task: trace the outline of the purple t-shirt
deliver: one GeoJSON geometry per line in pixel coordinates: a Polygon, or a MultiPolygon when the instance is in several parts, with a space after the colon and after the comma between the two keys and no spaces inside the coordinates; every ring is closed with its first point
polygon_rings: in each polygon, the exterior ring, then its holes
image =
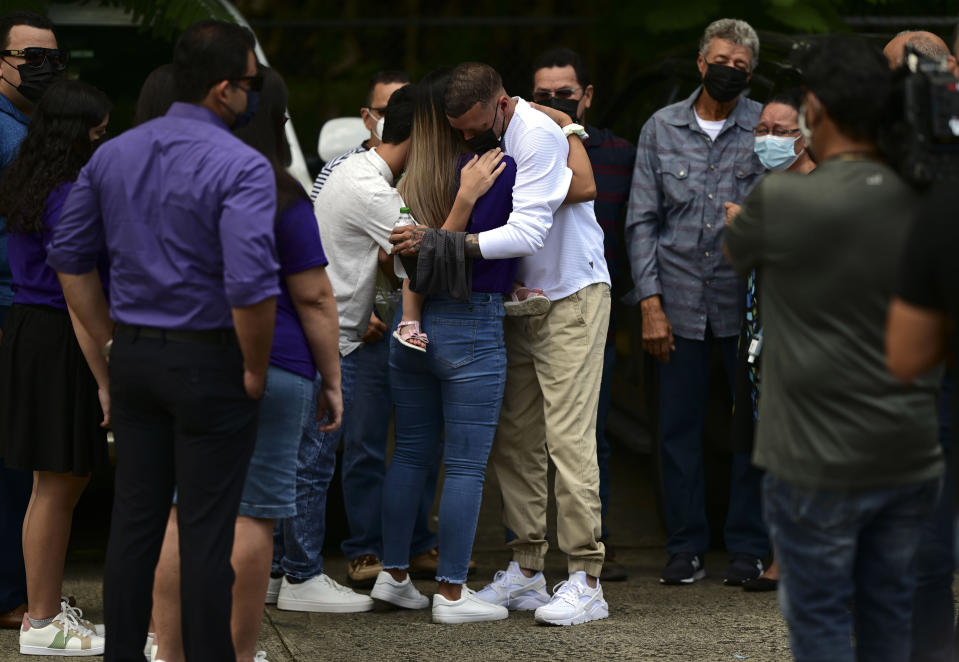
{"type": "Polygon", "coordinates": [[[111,315],[116,322],[170,329],[199,330],[233,328],[231,308],[252,306],[279,294],[274,229],[276,214],[276,185],[272,167],[264,156],[235,137],[223,121],[207,108],[177,101],[166,114],[127,131],[99,147],[82,170],[67,199],[47,250],[47,263],[58,272],[83,275],[95,267],[104,242],[110,259],[111,315]]]}
{"type": "MultiPolygon", "coordinates": [[[[14,302],[20,304],[43,305],[63,310],[67,309],[62,289],[55,271],[47,265],[47,244],[51,238],[53,229],[59,220],[63,205],[74,183],[68,182],[55,187],[48,196],[43,214],[41,231],[24,234],[8,234],[8,251],[11,270],[13,278],[14,302]]],[[[98,265],[105,290],[107,287],[107,265],[105,256],[102,252],[98,265]]]]}
{"type": "Polygon", "coordinates": [[[308,269],[328,264],[322,245],[318,227],[311,203],[304,192],[304,197],[295,201],[280,214],[275,227],[275,238],[280,267],[280,293],[277,298],[277,314],[270,360],[271,364],[311,380],[315,378],[317,371],[309,345],[283,276],[299,273],[308,269]]]}
{"type": "MultiPolygon", "coordinates": [[[[505,225],[512,210],[512,191],[516,176],[517,168],[515,161],[510,156],[504,156],[503,162],[507,165],[487,193],[482,196],[475,204],[467,228],[468,233],[478,233],[505,225]]],[[[519,258],[486,260],[482,258],[474,258],[473,263],[473,274],[472,291],[480,293],[497,293],[508,294],[512,289],[519,263],[519,258]]],[[[460,159],[461,168],[473,154],[467,154],[460,159]]]]}

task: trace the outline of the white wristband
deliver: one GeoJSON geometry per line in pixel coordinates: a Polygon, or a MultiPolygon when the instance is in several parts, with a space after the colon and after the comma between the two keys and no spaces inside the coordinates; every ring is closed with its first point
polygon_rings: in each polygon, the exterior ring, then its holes
{"type": "Polygon", "coordinates": [[[563,132],[566,137],[569,137],[571,135],[577,135],[581,139],[586,139],[589,137],[583,126],[579,124],[573,123],[568,125],[563,128],[563,132]]]}

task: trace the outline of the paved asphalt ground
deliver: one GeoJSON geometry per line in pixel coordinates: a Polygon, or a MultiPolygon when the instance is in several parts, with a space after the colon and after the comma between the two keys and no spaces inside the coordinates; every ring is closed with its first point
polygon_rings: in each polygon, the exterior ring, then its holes
{"type": "MultiPolygon", "coordinates": [[[[259,643],[271,662],[394,660],[466,661],[532,660],[781,661],[790,660],[785,627],[773,594],[751,594],[721,585],[726,559],[722,550],[706,555],[707,579],[689,587],[662,587],[657,580],[665,559],[665,537],[656,511],[647,457],[616,447],[613,465],[613,500],[610,519],[618,560],[629,570],[629,581],[603,585],[611,613],[608,620],[566,628],[537,626],[529,613],[515,612],[504,622],[449,626],[431,625],[428,610],[413,612],[378,607],[373,613],[339,615],[284,612],[271,607],[266,610],[259,643]]],[[[104,521],[101,504],[92,497],[78,512],[64,588],[94,621],[102,622],[101,583],[105,527],[90,524],[104,521]]],[[[474,555],[479,567],[470,585],[478,590],[509,560],[503,546],[498,487],[491,476],[486,489],[474,555]]],[[[18,655],[16,631],[1,630],[0,657],[2,661],[31,659],[18,655]]],[[[547,560],[547,580],[551,585],[565,578],[565,558],[556,550],[551,550],[547,560]]],[[[345,582],[345,560],[334,550],[330,550],[325,569],[336,580],[345,582]]],[[[433,593],[432,582],[417,582],[421,591],[433,593]]]]}

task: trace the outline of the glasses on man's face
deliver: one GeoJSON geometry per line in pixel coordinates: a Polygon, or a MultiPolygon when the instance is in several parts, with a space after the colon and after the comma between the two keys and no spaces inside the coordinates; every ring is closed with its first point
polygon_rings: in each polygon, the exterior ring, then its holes
{"type": "Polygon", "coordinates": [[[384,116],[387,109],[386,107],[378,107],[368,106],[364,108],[366,108],[368,112],[372,113],[376,112],[376,115],[373,115],[374,119],[378,119],[384,116]]]}
{"type": "Polygon", "coordinates": [[[762,137],[770,135],[770,134],[776,137],[790,137],[798,135],[800,131],[798,128],[794,129],[786,129],[779,127],[774,127],[771,132],[767,127],[756,127],[753,134],[757,137],[762,137]]]}
{"type": "Polygon", "coordinates": [[[254,74],[256,75],[239,77],[230,79],[230,82],[235,83],[242,81],[247,81],[249,84],[248,89],[258,92],[262,91],[264,79],[261,73],[254,74]]]}
{"type": "Polygon", "coordinates": [[[0,50],[0,56],[11,56],[24,58],[26,65],[37,68],[41,67],[47,58],[55,70],[60,71],[66,68],[70,58],[69,51],[61,49],[52,49],[40,47],[27,47],[23,49],[8,50],[0,50]]]}
{"type": "Polygon", "coordinates": [[[547,101],[552,97],[560,99],[570,99],[577,91],[581,91],[583,89],[579,87],[574,88],[567,87],[554,90],[536,89],[533,93],[533,100],[539,103],[547,101]]]}

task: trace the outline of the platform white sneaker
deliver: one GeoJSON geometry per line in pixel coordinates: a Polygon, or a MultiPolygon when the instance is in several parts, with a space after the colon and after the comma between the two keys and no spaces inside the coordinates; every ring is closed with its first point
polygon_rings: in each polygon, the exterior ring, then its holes
{"type": "Polygon", "coordinates": [[[537,623],[566,626],[582,624],[590,621],[608,618],[608,605],[604,599],[602,588],[598,579],[596,588],[591,588],[587,585],[585,572],[580,571],[570,574],[570,579],[555,586],[552,598],[548,604],[538,608],[534,616],[537,623]]]}
{"type": "Polygon", "coordinates": [[[389,603],[407,609],[424,609],[430,605],[429,599],[417,590],[408,575],[403,582],[397,582],[387,571],[381,571],[378,575],[374,586],[370,594],[371,598],[389,603]]]}
{"type": "Polygon", "coordinates": [[[477,597],[477,593],[469,588],[464,584],[461,590],[460,600],[450,601],[438,593],[433,596],[432,615],[432,622],[442,624],[455,624],[492,621],[502,620],[508,618],[509,612],[504,606],[492,604],[477,597]]]}
{"type": "Polygon", "coordinates": [[[517,562],[511,561],[506,571],[497,571],[492,582],[475,594],[478,598],[491,604],[505,607],[510,610],[522,611],[535,609],[546,604],[551,600],[546,588],[546,581],[541,571],[529,579],[522,572],[517,562]]]}

